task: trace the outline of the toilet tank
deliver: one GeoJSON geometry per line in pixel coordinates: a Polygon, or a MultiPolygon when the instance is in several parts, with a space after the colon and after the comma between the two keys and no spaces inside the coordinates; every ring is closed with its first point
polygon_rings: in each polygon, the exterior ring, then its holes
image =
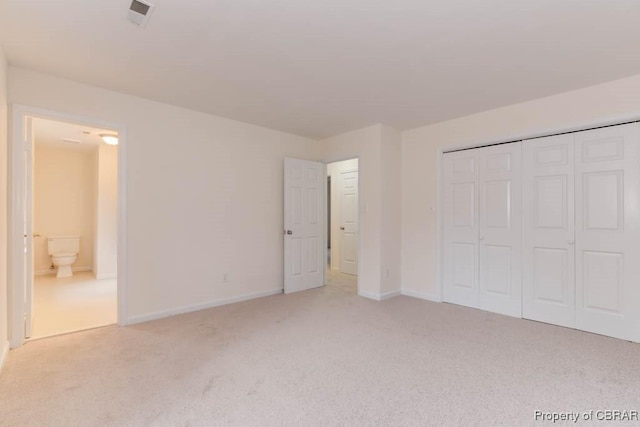
{"type": "Polygon", "coordinates": [[[48,254],[51,255],[67,253],[72,254],[78,254],[80,245],[80,236],[65,236],[63,237],[48,237],[48,254]]]}

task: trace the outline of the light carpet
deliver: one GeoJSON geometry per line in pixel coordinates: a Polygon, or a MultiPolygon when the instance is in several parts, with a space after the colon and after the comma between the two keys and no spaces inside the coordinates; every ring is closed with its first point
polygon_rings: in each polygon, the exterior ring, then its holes
{"type": "Polygon", "coordinates": [[[403,296],[380,302],[357,297],[353,285],[336,283],[331,286],[290,295],[279,295],[206,310],[127,327],[109,327],[37,341],[12,351],[0,382],[0,424],[7,426],[288,426],[375,425],[396,426],[429,425],[541,425],[534,421],[534,411],[585,411],[591,409],[640,409],[640,346],[620,340],[446,304],[438,304],[403,296]]]}

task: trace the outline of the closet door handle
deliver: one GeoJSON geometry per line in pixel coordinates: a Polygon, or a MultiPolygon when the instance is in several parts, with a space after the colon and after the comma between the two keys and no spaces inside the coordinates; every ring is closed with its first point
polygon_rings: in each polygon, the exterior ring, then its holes
{"type": "Polygon", "coordinates": [[[574,240],[569,240],[568,243],[570,245],[574,245],[574,240]]]}
{"type": "Polygon", "coordinates": [[[481,240],[484,240],[484,236],[480,236],[479,239],[479,240],[483,241],[481,240]]]}

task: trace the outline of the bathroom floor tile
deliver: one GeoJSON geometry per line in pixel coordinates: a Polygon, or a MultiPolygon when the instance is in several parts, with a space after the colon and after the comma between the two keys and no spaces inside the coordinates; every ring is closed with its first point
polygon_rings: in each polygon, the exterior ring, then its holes
{"type": "Polygon", "coordinates": [[[57,278],[53,275],[41,276],[36,276],[34,280],[34,298],[32,339],[78,331],[117,323],[117,279],[109,279],[97,280],[91,272],[76,272],[72,278],[57,278]]]}

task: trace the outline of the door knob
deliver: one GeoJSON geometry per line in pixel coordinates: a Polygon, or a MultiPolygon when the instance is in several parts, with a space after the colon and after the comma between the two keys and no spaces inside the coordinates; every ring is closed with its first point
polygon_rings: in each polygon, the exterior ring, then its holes
{"type": "Polygon", "coordinates": [[[573,245],[574,244],[574,240],[569,240],[568,243],[569,245],[573,245]]]}
{"type": "Polygon", "coordinates": [[[33,233],[33,237],[35,238],[40,237],[42,236],[38,233],[33,233]]]}
{"type": "Polygon", "coordinates": [[[484,240],[484,236],[480,236],[479,240],[482,240],[480,241],[484,240]]]}
{"type": "Polygon", "coordinates": [[[345,227],[340,227],[340,230],[345,230],[345,227]]]}
{"type": "Polygon", "coordinates": [[[286,230],[286,234],[288,235],[292,235],[293,234],[292,230],[286,230]]]}

